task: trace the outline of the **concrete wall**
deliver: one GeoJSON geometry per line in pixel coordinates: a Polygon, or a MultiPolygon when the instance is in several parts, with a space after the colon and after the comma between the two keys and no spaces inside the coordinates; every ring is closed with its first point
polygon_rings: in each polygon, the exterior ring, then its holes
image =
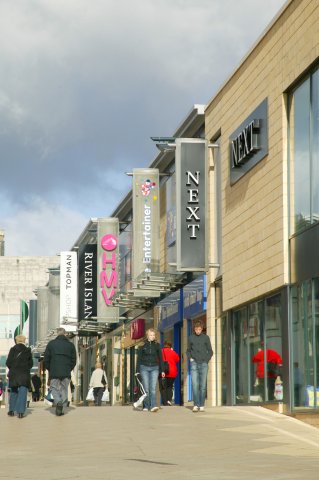
{"type": "Polygon", "coordinates": [[[0,257],[0,314],[20,314],[20,298],[27,301],[31,298],[37,298],[33,292],[38,286],[45,285],[49,278],[48,268],[59,266],[59,257],[0,257]]]}

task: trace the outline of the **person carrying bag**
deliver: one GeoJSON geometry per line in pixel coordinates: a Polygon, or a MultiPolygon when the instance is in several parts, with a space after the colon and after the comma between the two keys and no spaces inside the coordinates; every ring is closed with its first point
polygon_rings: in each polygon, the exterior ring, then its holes
{"type": "Polygon", "coordinates": [[[94,389],[93,390],[94,404],[96,406],[101,406],[102,404],[102,400],[103,394],[107,386],[106,376],[104,371],[102,368],[102,364],[98,361],[95,366],[95,370],[92,373],[91,378],[89,383],[89,387],[94,389]]]}

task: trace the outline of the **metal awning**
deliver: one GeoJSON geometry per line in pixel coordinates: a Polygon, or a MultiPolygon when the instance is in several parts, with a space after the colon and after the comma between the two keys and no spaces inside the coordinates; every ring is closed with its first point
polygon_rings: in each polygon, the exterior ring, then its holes
{"type": "Polygon", "coordinates": [[[161,293],[165,293],[169,292],[174,291],[178,288],[185,283],[185,273],[148,273],[144,272],[138,276],[134,282],[135,289],[135,293],[138,297],[138,291],[152,291],[161,293]]]}
{"type": "Polygon", "coordinates": [[[146,296],[143,294],[140,296],[136,296],[134,288],[126,291],[121,291],[112,297],[112,305],[114,306],[123,308],[127,310],[136,309],[140,309],[144,310],[150,308],[153,304],[153,299],[152,295],[146,296]]]}
{"type": "Polygon", "coordinates": [[[121,291],[112,297],[112,305],[123,308],[127,310],[136,309],[140,309],[145,310],[151,307],[154,303],[154,299],[158,298],[163,294],[174,291],[185,283],[186,273],[180,273],[176,274],[172,273],[148,273],[144,272],[132,281],[132,289],[125,291],[121,291]]]}

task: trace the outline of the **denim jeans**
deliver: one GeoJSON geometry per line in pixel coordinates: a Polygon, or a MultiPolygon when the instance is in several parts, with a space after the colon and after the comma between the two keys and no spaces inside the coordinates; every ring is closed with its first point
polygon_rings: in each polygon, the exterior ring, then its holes
{"type": "Polygon", "coordinates": [[[144,408],[151,409],[156,406],[156,388],[159,372],[159,366],[150,366],[140,365],[140,371],[143,385],[146,392],[147,396],[144,401],[144,408]]]}
{"type": "Polygon", "coordinates": [[[17,387],[11,388],[10,394],[9,407],[9,411],[14,411],[18,413],[24,414],[26,409],[27,399],[28,388],[24,386],[21,386],[17,387]]]}
{"type": "Polygon", "coordinates": [[[190,362],[191,370],[192,392],[194,405],[199,407],[204,406],[206,396],[207,376],[208,368],[208,364],[204,362],[202,363],[198,363],[194,360],[190,362]]]}

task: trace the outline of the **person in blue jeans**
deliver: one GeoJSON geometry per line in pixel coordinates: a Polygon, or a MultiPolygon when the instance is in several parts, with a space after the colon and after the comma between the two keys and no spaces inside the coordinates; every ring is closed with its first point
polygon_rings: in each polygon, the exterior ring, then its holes
{"type": "Polygon", "coordinates": [[[203,331],[203,323],[199,320],[194,322],[194,333],[189,336],[188,341],[187,355],[190,361],[190,362],[193,402],[194,402],[193,412],[204,412],[204,407],[206,395],[207,382],[208,364],[213,355],[213,352],[210,339],[203,331]]]}
{"type": "Polygon", "coordinates": [[[23,418],[25,414],[27,402],[27,394],[30,387],[30,383],[31,377],[30,373],[33,363],[31,349],[25,345],[26,337],[22,335],[17,335],[15,338],[16,345],[10,349],[7,359],[6,364],[9,370],[8,374],[10,391],[9,408],[8,415],[12,417],[17,413],[18,418],[23,418]]]}
{"type": "Polygon", "coordinates": [[[156,399],[156,387],[160,371],[163,378],[165,376],[161,348],[159,344],[155,341],[156,334],[154,329],[150,328],[146,332],[147,341],[138,349],[137,366],[136,370],[137,374],[140,374],[144,388],[146,392],[147,396],[144,401],[144,406],[143,411],[157,412],[159,410],[156,399]]]}

